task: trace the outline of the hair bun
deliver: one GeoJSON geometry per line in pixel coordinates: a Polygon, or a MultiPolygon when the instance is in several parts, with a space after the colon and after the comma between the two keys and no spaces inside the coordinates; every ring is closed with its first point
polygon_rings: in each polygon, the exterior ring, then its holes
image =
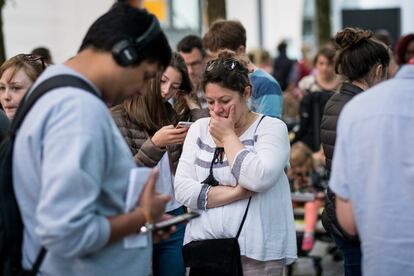
{"type": "Polygon", "coordinates": [[[343,50],[353,46],[361,42],[369,39],[373,37],[374,33],[371,31],[354,28],[347,27],[342,31],[337,33],[335,37],[335,41],[338,46],[338,48],[343,50]]]}

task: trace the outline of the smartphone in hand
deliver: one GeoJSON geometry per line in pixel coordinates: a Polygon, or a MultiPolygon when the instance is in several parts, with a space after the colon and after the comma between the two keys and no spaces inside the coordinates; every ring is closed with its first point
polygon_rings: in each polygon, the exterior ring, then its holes
{"type": "Polygon", "coordinates": [[[176,128],[190,128],[190,126],[191,126],[193,122],[181,121],[177,124],[176,128]]]}

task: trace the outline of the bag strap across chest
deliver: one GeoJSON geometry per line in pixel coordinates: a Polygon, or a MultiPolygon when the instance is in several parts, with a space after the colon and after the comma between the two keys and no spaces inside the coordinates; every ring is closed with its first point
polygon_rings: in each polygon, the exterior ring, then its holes
{"type": "MultiPolygon", "coordinates": [[[[242,220],[241,224],[238,230],[236,237],[236,239],[238,239],[242,230],[244,223],[246,219],[247,215],[251,200],[252,197],[249,197],[248,203],[244,214],[242,220]]],[[[256,126],[253,136],[254,139],[255,137],[255,135],[258,128],[260,124],[265,117],[265,115],[263,115],[260,119],[257,125],[256,126]]],[[[255,138],[254,141],[256,140],[255,138]]]]}

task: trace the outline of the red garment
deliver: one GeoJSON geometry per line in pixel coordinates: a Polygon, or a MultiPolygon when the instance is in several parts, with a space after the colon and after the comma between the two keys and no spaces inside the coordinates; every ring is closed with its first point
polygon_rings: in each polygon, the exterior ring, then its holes
{"type": "Polygon", "coordinates": [[[299,68],[299,80],[300,80],[304,77],[310,74],[312,69],[313,68],[308,68],[305,61],[304,60],[300,60],[299,62],[298,60],[299,68]]]}

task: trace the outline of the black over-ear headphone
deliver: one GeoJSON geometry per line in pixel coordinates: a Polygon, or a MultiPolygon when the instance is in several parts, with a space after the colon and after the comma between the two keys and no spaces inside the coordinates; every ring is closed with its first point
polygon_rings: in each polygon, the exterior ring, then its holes
{"type": "Polygon", "coordinates": [[[116,43],[112,48],[112,53],[113,57],[120,66],[126,67],[135,64],[138,59],[139,51],[146,45],[155,38],[156,35],[161,31],[159,23],[155,16],[152,15],[152,21],[148,29],[140,36],[135,39],[128,39],[122,40],[116,43]]]}

